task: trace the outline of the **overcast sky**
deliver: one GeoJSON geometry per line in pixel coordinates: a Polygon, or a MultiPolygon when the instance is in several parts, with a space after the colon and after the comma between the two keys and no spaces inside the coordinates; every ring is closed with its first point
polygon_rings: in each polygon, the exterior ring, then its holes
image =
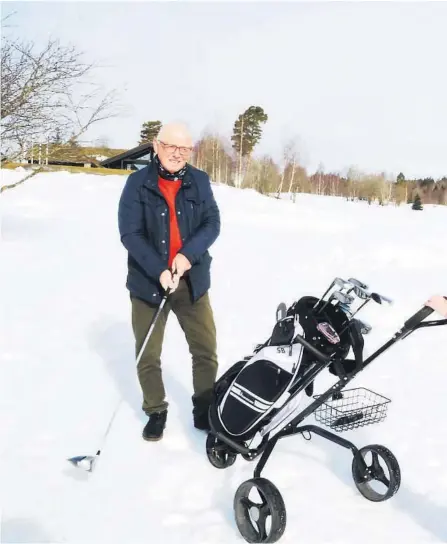
{"type": "Polygon", "coordinates": [[[50,36],[75,45],[86,54],[86,59],[103,65],[96,75],[105,89],[118,88],[125,111],[122,117],[102,123],[88,134],[88,138],[107,136],[112,146],[123,148],[137,145],[141,124],[147,120],[182,120],[190,125],[196,138],[206,128],[215,128],[229,137],[236,117],[252,104],[262,106],[269,117],[257,153],[268,152],[278,161],[287,136],[298,136],[305,166],[312,172],[321,163],[326,171],[345,171],[350,166],[373,172],[386,171],[395,175],[401,171],[408,177],[432,176],[438,178],[447,174],[447,2],[327,2],[277,2],[94,2],[8,2],[3,4],[3,17],[12,10],[17,14],[8,22],[16,26],[7,30],[42,45],[50,36]]]}

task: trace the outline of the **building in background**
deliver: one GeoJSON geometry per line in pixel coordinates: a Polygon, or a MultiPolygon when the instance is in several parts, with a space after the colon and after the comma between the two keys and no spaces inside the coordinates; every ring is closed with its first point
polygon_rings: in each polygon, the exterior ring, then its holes
{"type": "Polygon", "coordinates": [[[154,156],[154,149],[152,143],[145,143],[138,146],[105,159],[101,161],[100,166],[107,168],[133,170],[141,169],[152,161],[154,156]]]}
{"type": "Polygon", "coordinates": [[[152,143],[146,143],[130,149],[113,149],[106,147],[101,147],[85,146],[78,144],[36,144],[31,146],[22,157],[21,164],[45,165],[68,166],[87,168],[102,168],[132,170],[139,170],[153,160],[154,152],[152,143]]]}

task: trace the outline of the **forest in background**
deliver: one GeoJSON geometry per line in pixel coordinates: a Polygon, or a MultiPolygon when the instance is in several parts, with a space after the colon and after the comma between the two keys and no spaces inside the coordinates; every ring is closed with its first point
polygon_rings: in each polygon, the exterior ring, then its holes
{"type": "MultiPolygon", "coordinates": [[[[226,138],[217,132],[206,131],[196,143],[191,163],[207,172],[213,181],[241,188],[251,188],[263,194],[276,195],[287,193],[294,201],[296,193],[305,193],[345,197],[351,200],[362,200],[383,205],[392,203],[397,205],[418,202],[425,204],[447,205],[447,175],[437,180],[430,177],[419,179],[407,179],[402,171],[393,179],[386,172],[368,173],[354,167],[348,168],[346,173],[326,171],[321,166],[314,172],[308,172],[301,159],[299,137],[291,138],[284,146],[281,163],[268,154],[255,154],[256,148],[262,137],[262,127],[268,120],[268,116],[260,106],[252,106],[238,116],[234,124],[231,138],[226,138]]],[[[150,141],[156,136],[163,122],[158,120],[145,122],[142,126],[139,143],[150,141]]]]}
{"type": "MultiPolygon", "coordinates": [[[[117,118],[123,113],[117,97],[118,89],[110,89],[103,93],[94,76],[95,65],[83,62],[81,54],[75,47],[62,45],[57,39],[50,39],[44,47],[36,50],[36,45],[31,41],[8,37],[3,33],[1,57],[1,163],[14,162],[40,142],[62,145],[65,159],[90,129],[108,119],[117,118]]],[[[393,179],[387,172],[364,172],[354,166],[346,168],[343,172],[326,171],[322,165],[312,173],[306,168],[298,132],[285,143],[281,158],[276,160],[268,153],[261,155],[258,151],[264,128],[270,118],[260,105],[252,105],[239,114],[232,124],[231,136],[224,136],[217,131],[206,130],[196,143],[191,162],[208,173],[213,181],[241,188],[251,188],[263,194],[276,195],[287,193],[292,199],[298,193],[340,196],[355,200],[360,199],[381,204],[413,203],[420,200],[423,204],[447,205],[447,175],[439,178],[408,179],[402,171],[393,179]]],[[[152,120],[142,123],[139,143],[150,141],[156,136],[161,125],[161,120],[152,120]]],[[[101,151],[107,151],[107,141],[94,144],[102,147],[101,151]]],[[[5,29],[8,25],[8,16],[1,23],[5,29]]]]}

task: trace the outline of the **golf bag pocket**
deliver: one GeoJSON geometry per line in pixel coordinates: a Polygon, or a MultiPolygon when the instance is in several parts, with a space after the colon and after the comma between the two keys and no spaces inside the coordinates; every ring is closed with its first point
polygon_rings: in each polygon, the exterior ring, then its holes
{"type": "Polygon", "coordinates": [[[292,380],[294,375],[285,369],[261,356],[252,360],[241,370],[227,391],[219,407],[219,419],[226,432],[234,436],[239,436],[253,430],[258,423],[273,409],[275,403],[287,389],[292,380]]]}

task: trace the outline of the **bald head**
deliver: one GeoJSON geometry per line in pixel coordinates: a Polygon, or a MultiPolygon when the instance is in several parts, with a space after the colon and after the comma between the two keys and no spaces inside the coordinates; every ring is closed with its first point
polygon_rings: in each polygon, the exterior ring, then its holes
{"type": "Polygon", "coordinates": [[[188,147],[192,147],[193,143],[192,137],[186,125],[179,123],[170,123],[162,126],[156,139],[163,142],[172,143],[178,145],[184,145],[188,147]],[[177,144],[174,142],[181,140],[177,144]]]}
{"type": "Polygon", "coordinates": [[[175,173],[184,167],[191,154],[193,146],[193,139],[188,129],[184,124],[176,123],[171,123],[162,126],[157,137],[153,140],[154,150],[163,166],[168,172],[175,173]]]}

